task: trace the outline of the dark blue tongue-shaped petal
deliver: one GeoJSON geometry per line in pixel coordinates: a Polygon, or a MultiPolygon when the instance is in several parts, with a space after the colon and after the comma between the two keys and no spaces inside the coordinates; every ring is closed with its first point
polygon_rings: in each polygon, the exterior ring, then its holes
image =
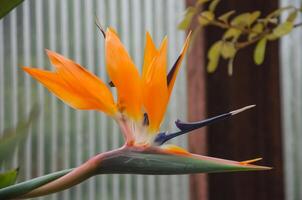
{"type": "Polygon", "coordinates": [[[210,118],[201,121],[193,122],[185,122],[178,120],[175,122],[176,126],[176,127],[180,130],[173,133],[163,132],[162,132],[157,135],[154,141],[155,143],[159,145],[163,144],[169,140],[173,138],[187,133],[196,129],[198,129],[211,124],[218,121],[230,118],[230,117],[246,110],[254,107],[256,105],[251,105],[226,113],[210,118]]]}

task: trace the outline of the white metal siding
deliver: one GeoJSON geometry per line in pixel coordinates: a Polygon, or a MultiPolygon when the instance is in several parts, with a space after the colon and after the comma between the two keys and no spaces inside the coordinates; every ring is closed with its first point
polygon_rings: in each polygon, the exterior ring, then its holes
{"type": "MultiPolygon", "coordinates": [[[[292,33],[281,40],[281,49],[280,53],[281,57],[281,69],[282,89],[283,111],[283,121],[284,161],[285,166],[284,170],[286,185],[286,200],[295,200],[302,199],[302,55],[302,29],[300,27],[295,29],[292,33]]],[[[281,0],[280,2],[281,6],[293,5],[297,7],[301,7],[301,0],[281,0]]],[[[302,18],[300,15],[297,21],[301,22],[302,18]]]]}
{"type": "MultiPolygon", "coordinates": [[[[169,38],[169,46],[168,63],[171,68],[182,47],[185,35],[177,29],[177,24],[181,19],[185,6],[184,0],[69,0],[28,0],[0,21],[0,131],[17,123],[18,119],[24,118],[29,112],[34,103],[39,103],[41,111],[38,119],[31,128],[29,136],[24,146],[20,146],[12,162],[4,164],[4,168],[21,166],[20,181],[62,169],[78,166],[90,157],[100,152],[115,148],[122,144],[122,139],[118,128],[113,121],[101,113],[92,111],[75,111],[64,104],[22,71],[21,66],[30,66],[48,69],[52,68],[43,49],[49,49],[60,53],[86,67],[107,82],[108,80],[105,70],[104,55],[104,40],[94,23],[96,14],[104,26],[112,26],[117,30],[123,42],[129,51],[137,66],[142,66],[143,51],[146,31],[149,31],[158,46],[165,35],[169,38]]],[[[153,176],[131,175],[101,175],[69,190],[47,197],[53,199],[113,199],[140,200],[144,199],[175,200],[181,200],[188,199],[188,176],[153,176]]],[[[177,118],[186,119],[186,87],[185,66],[183,66],[176,83],[164,124],[162,128],[172,130],[174,126],[174,122],[177,118]]],[[[174,141],[185,147],[187,146],[186,136],[174,141]]]]}

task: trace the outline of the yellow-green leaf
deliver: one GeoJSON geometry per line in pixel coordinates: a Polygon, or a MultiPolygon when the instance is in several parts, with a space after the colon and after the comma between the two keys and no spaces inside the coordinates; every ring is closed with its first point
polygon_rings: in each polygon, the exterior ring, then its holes
{"type": "Polygon", "coordinates": [[[293,28],[293,24],[294,23],[290,22],[287,21],[277,26],[273,31],[273,35],[277,37],[278,38],[283,36],[291,32],[293,28]]]}
{"type": "Polygon", "coordinates": [[[251,25],[260,17],[261,13],[260,11],[255,11],[251,13],[250,14],[248,22],[249,27],[251,25]]]}
{"type": "Polygon", "coordinates": [[[208,24],[212,21],[213,21],[215,17],[213,12],[209,11],[206,11],[202,12],[198,18],[199,23],[203,26],[207,25],[208,24]]]}
{"type": "Polygon", "coordinates": [[[297,16],[298,12],[299,11],[295,10],[290,13],[289,14],[286,20],[288,22],[292,22],[292,24],[295,20],[297,16]]]}
{"type": "Polygon", "coordinates": [[[252,27],[251,32],[248,36],[248,40],[251,40],[261,33],[263,32],[264,26],[262,23],[258,23],[256,24],[252,27]]]}
{"type": "Polygon", "coordinates": [[[219,17],[218,18],[219,20],[224,22],[227,23],[230,17],[231,16],[236,12],[233,10],[230,11],[225,13],[219,17]]]}
{"type": "Polygon", "coordinates": [[[217,6],[220,1],[221,0],[213,0],[210,4],[208,9],[210,10],[208,11],[214,12],[217,6]]]}
{"type": "Polygon", "coordinates": [[[12,185],[16,182],[16,180],[18,173],[18,169],[12,169],[14,170],[10,170],[3,173],[0,173],[0,188],[2,188],[12,185]]]}
{"type": "Polygon", "coordinates": [[[258,33],[262,33],[264,28],[264,25],[262,23],[258,23],[256,24],[252,27],[252,31],[258,33]]]}
{"type": "Polygon", "coordinates": [[[198,0],[196,4],[196,6],[199,6],[203,4],[208,2],[209,1],[211,0],[198,0]]]}
{"type": "Polygon", "coordinates": [[[260,40],[257,44],[254,51],[254,60],[257,65],[259,65],[263,63],[264,59],[266,46],[267,42],[267,38],[264,38],[260,40]]]}
{"type": "Polygon", "coordinates": [[[249,24],[250,17],[250,13],[243,13],[237,16],[231,21],[231,25],[236,26],[245,26],[249,24]]]}
{"type": "Polygon", "coordinates": [[[237,39],[241,34],[242,32],[241,30],[233,28],[231,28],[226,31],[225,32],[223,36],[224,41],[225,40],[233,38],[237,39]]]}
{"type": "Polygon", "coordinates": [[[194,14],[195,16],[196,8],[192,7],[189,7],[186,11],[186,13],[183,19],[178,25],[178,29],[184,30],[188,29],[192,21],[194,14]]]}
{"type": "Polygon", "coordinates": [[[233,57],[229,59],[228,64],[228,75],[231,76],[232,76],[233,72],[233,67],[234,57],[233,57]]]}
{"type": "Polygon", "coordinates": [[[221,54],[224,59],[226,59],[234,57],[235,53],[236,53],[236,49],[234,43],[230,42],[223,42],[221,49],[221,54]]]}
{"type": "Polygon", "coordinates": [[[221,53],[221,49],[223,44],[223,41],[218,41],[214,43],[211,47],[208,53],[208,57],[209,61],[207,67],[207,71],[210,73],[214,72],[216,69],[218,65],[219,59],[221,53]]]}
{"type": "Polygon", "coordinates": [[[269,14],[267,16],[265,19],[268,20],[272,18],[277,18],[281,15],[283,11],[294,8],[291,6],[286,6],[288,7],[283,7],[276,10],[275,10],[269,14]]]}

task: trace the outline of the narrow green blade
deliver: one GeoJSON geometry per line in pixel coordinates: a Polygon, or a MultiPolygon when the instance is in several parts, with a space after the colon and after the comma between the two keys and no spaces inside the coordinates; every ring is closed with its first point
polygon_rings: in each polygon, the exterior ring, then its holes
{"type": "Polygon", "coordinates": [[[27,136],[29,133],[28,129],[29,129],[32,122],[36,120],[38,116],[39,112],[39,110],[38,106],[33,106],[29,115],[28,118],[25,118],[19,121],[16,127],[7,129],[3,132],[1,133],[2,137],[0,137],[0,164],[5,161],[6,161],[10,160],[13,156],[14,151],[18,145],[23,143],[22,142],[27,138],[27,136]]]}
{"type": "Polygon", "coordinates": [[[0,19],[10,12],[13,9],[19,5],[19,4],[23,2],[23,0],[0,0],[0,19]]]}
{"type": "Polygon", "coordinates": [[[0,199],[8,199],[17,197],[27,193],[43,185],[59,178],[63,176],[73,170],[74,169],[68,169],[60,171],[54,173],[43,176],[33,179],[4,188],[0,189],[0,199]]]}

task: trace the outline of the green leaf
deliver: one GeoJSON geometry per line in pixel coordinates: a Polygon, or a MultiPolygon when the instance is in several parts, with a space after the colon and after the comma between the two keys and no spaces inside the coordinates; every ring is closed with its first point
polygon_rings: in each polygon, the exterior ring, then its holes
{"type": "Polygon", "coordinates": [[[178,29],[183,30],[184,30],[188,29],[196,12],[196,8],[192,7],[189,7],[186,11],[186,13],[183,20],[178,24],[178,29]]]}
{"type": "Polygon", "coordinates": [[[219,17],[218,18],[219,20],[225,22],[223,23],[228,23],[228,21],[230,17],[231,16],[236,13],[234,12],[236,11],[232,10],[230,11],[225,13],[219,17]]]}
{"type": "Polygon", "coordinates": [[[288,22],[292,22],[292,23],[296,20],[298,12],[299,11],[295,10],[290,13],[289,14],[286,20],[288,22]]]}
{"type": "Polygon", "coordinates": [[[213,0],[210,4],[208,9],[210,10],[208,11],[214,12],[217,6],[220,1],[221,0],[213,0]]]}
{"type": "Polygon", "coordinates": [[[267,42],[267,38],[264,38],[260,40],[257,44],[254,51],[254,60],[257,65],[259,65],[263,63],[264,59],[266,46],[267,42]]]}
{"type": "Polygon", "coordinates": [[[263,32],[264,28],[264,25],[261,23],[256,23],[251,29],[252,32],[248,35],[248,39],[249,41],[251,40],[263,32]]]}
{"type": "Polygon", "coordinates": [[[226,59],[234,57],[234,54],[235,56],[237,50],[236,49],[234,43],[230,42],[223,42],[223,44],[221,50],[221,54],[224,59],[226,59]]]}
{"type": "Polygon", "coordinates": [[[237,26],[242,27],[249,25],[250,18],[251,14],[249,13],[243,13],[237,16],[231,21],[231,25],[233,26],[237,26]]]}
{"type": "Polygon", "coordinates": [[[255,11],[251,13],[250,14],[248,22],[249,27],[251,25],[260,17],[261,13],[260,11],[255,11]]]}
{"type": "Polygon", "coordinates": [[[74,169],[68,169],[64,170],[56,172],[46,175],[39,177],[20,183],[13,185],[0,189],[0,199],[9,199],[18,197],[27,193],[37,188],[61,177],[72,171],[74,169]]]}
{"type": "Polygon", "coordinates": [[[231,76],[232,76],[233,72],[233,65],[235,54],[234,57],[230,58],[228,62],[228,75],[231,76]]]}
{"type": "Polygon", "coordinates": [[[215,17],[213,12],[209,11],[206,11],[202,12],[198,18],[199,23],[203,26],[207,25],[208,24],[212,21],[213,21],[215,17]]]}
{"type": "Polygon", "coordinates": [[[265,20],[267,21],[273,18],[277,18],[281,15],[283,11],[289,10],[295,8],[292,6],[288,6],[280,8],[276,10],[275,10],[266,16],[265,20]]]}
{"type": "Polygon", "coordinates": [[[200,6],[205,3],[209,2],[211,0],[198,0],[196,4],[196,6],[200,6]]]}
{"type": "Polygon", "coordinates": [[[15,148],[26,138],[28,134],[28,130],[32,121],[36,119],[38,115],[38,107],[36,106],[32,108],[32,109],[28,119],[24,119],[18,122],[17,127],[15,128],[6,129],[2,135],[4,136],[0,139],[0,163],[6,160],[8,160],[12,158],[15,148]]]}
{"type": "Polygon", "coordinates": [[[289,33],[293,30],[293,24],[294,23],[290,22],[287,21],[279,25],[275,28],[274,27],[273,33],[272,33],[275,38],[276,39],[285,35],[289,33]]]}
{"type": "Polygon", "coordinates": [[[221,52],[222,44],[223,46],[223,41],[218,41],[214,43],[209,50],[208,55],[209,63],[208,61],[207,70],[210,74],[211,73],[215,71],[218,65],[219,60],[221,52]]]}
{"type": "Polygon", "coordinates": [[[231,39],[232,38],[236,39],[239,38],[242,32],[241,30],[235,28],[231,28],[226,31],[225,32],[223,35],[223,40],[231,39]]]}
{"type": "Polygon", "coordinates": [[[13,169],[8,171],[7,171],[3,173],[0,173],[0,189],[6,187],[7,187],[14,184],[16,181],[18,173],[18,169],[13,169]]]}
{"type": "Polygon", "coordinates": [[[13,9],[23,2],[23,0],[0,0],[0,19],[10,12],[13,9]]]}

